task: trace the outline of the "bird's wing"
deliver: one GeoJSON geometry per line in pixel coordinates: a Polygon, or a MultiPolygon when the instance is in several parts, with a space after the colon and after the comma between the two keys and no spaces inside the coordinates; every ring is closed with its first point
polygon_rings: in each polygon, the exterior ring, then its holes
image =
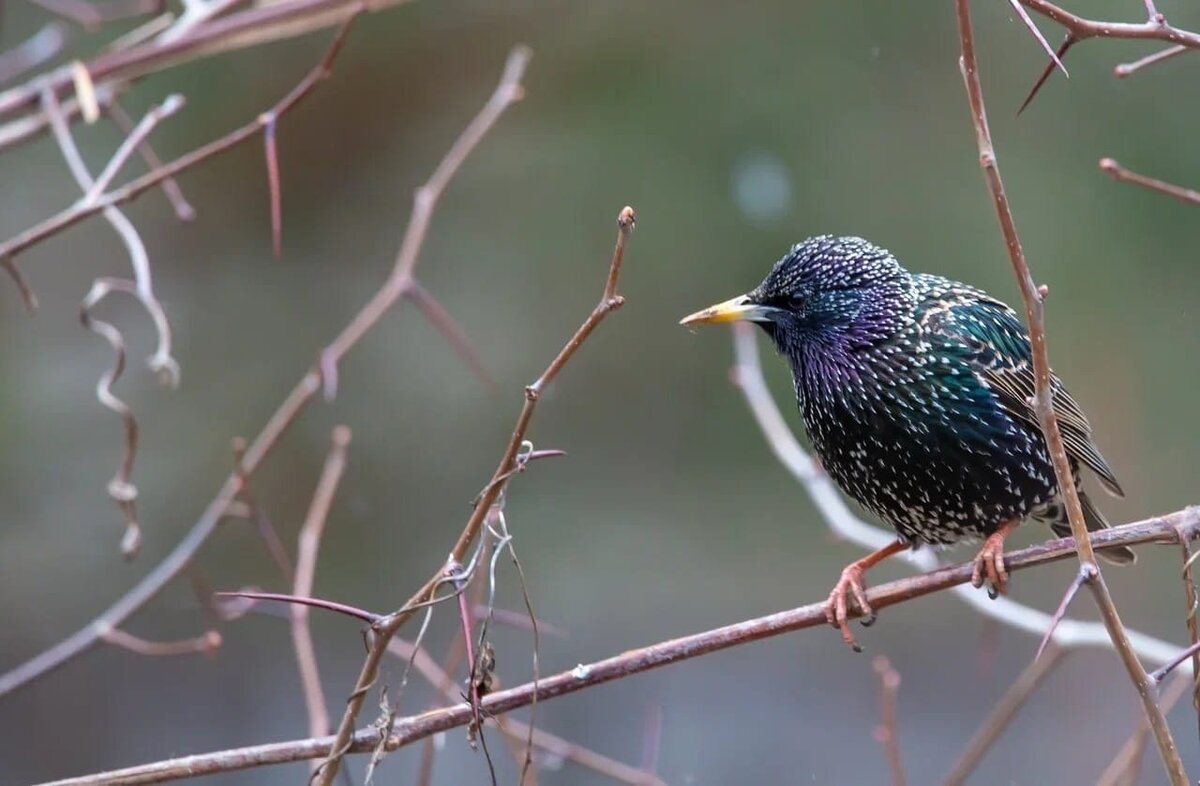
{"type": "MultiPolygon", "coordinates": [[[[1001,404],[1009,414],[1036,427],[1040,425],[1032,403],[1035,390],[1031,348],[1026,328],[1012,309],[982,292],[968,287],[955,287],[955,291],[939,293],[938,302],[926,311],[925,330],[930,338],[940,336],[963,343],[970,349],[972,365],[998,396],[1001,404]]],[[[1052,375],[1052,402],[1068,455],[1084,464],[1096,473],[1105,489],[1117,497],[1125,495],[1113,472],[1094,443],[1090,425],[1084,413],[1056,375],[1052,375]]]]}

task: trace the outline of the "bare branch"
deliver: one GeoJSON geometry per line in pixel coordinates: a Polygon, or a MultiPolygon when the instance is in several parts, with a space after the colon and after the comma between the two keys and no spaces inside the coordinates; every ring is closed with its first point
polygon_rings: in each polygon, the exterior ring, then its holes
{"type": "Polygon", "coordinates": [[[160,657],[184,655],[197,653],[211,655],[222,645],[222,637],[218,631],[210,630],[201,636],[177,641],[155,642],[131,635],[119,629],[113,628],[101,635],[105,642],[144,656],[160,657]]]}
{"type": "MultiPolygon", "coordinates": [[[[177,182],[174,178],[169,177],[162,180],[161,187],[180,221],[192,221],[197,213],[187,200],[177,182]]],[[[107,114],[126,135],[133,134],[134,128],[133,121],[114,97],[107,105],[107,114]]],[[[163,162],[149,142],[144,139],[138,146],[138,151],[144,162],[152,171],[163,167],[163,162]]]]}
{"type": "MultiPolygon", "coordinates": [[[[693,658],[783,634],[827,625],[823,601],[632,650],[546,677],[538,681],[494,692],[481,699],[481,711],[487,715],[495,716],[539,702],[693,658]]],[[[343,744],[335,736],[287,741],[206,753],[60,781],[44,786],[99,786],[155,783],[329,756],[331,751],[361,754],[375,749],[381,743],[381,730],[373,726],[352,733],[343,744]]],[[[1129,546],[1145,543],[1172,543],[1181,531],[1190,539],[1200,536],[1200,506],[1090,534],[1094,547],[1129,546]]],[[[968,562],[872,587],[867,591],[872,606],[878,610],[969,582],[974,565],[968,562]]],[[[464,702],[396,720],[391,734],[383,743],[389,752],[447,730],[468,725],[475,716],[469,703],[464,702]]],[[[1009,553],[1006,558],[1009,571],[1018,571],[1076,556],[1074,540],[1067,538],[1047,542],[1009,553]]],[[[1091,644],[1110,646],[1106,639],[1091,644]]],[[[646,773],[630,768],[644,780],[646,773]]],[[[398,646],[393,636],[391,647],[398,646]]]]}
{"type": "Polygon", "coordinates": [[[1161,18],[1152,18],[1143,23],[1125,23],[1090,20],[1073,14],[1046,0],[1018,0],[1026,7],[1052,20],[1070,32],[1080,41],[1098,37],[1108,39],[1141,39],[1158,40],[1181,45],[1191,48],[1200,48],[1200,34],[1174,27],[1161,18]]]}
{"type": "MultiPolygon", "coordinates": [[[[506,481],[518,468],[518,457],[542,390],[553,380],[607,315],[621,306],[625,301],[616,291],[626,245],[635,223],[635,213],[628,205],[618,215],[618,234],[605,287],[598,304],[534,383],[526,388],[524,403],[506,448],[492,477],[475,503],[474,509],[450,553],[452,559],[461,561],[477,537],[487,517],[506,486],[506,481]]],[[[368,655],[347,705],[333,750],[339,752],[327,760],[328,765],[322,768],[316,786],[330,786],[337,770],[340,753],[349,742],[363,698],[377,677],[379,663],[388,641],[412,615],[413,609],[431,599],[441,578],[435,574],[384,624],[377,626],[378,643],[368,655]]],[[[511,61],[493,99],[467,131],[477,127],[480,134],[491,124],[478,122],[486,118],[490,106],[495,115],[520,95],[517,85],[525,64],[523,58],[515,67],[511,61]]],[[[414,231],[411,224],[397,261],[396,274],[410,278],[412,268],[404,251],[413,237],[418,243],[425,230],[414,231]]],[[[460,146],[457,142],[429,182],[435,184],[447,181],[452,171],[446,167],[460,146]]],[[[424,190],[419,188],[414,209],[414,221],[424,190]]],[[[433,190],[426,198],[430,202],[441,190],[433,190]]]]}
{"type": "Polygon", "coordinates": [[[1152,54],[1131,62],[1119,64],[1114,67],[1114,74],[1119,78],[1125,78],[1146,67],[1166,60],[1188,51],[1189,47],[1182,45],[1175,45],[1164,49],[1152,54]]]}
{"type": "MultiPolygon", "coordinates": [[[[170,163],[133,180],[124,186],[110,191],[90,204],[77,203],[0,244],[0,257],[13,256],[43,240],[109,208],[126,203],[170,178],[206,160],[229,150],[258,133],[264,126],[267,115],[281,116],[307,97],[318,84],[331,73],[331,67],[357,14],[351,14],[340,29],[320,63],[307,73],[301,81],[269,111],[260,115],[253,121],[214,141],[204,145],[174,160],[170,163]]],[[[102,100],[105,94],[102,89],[98,95],[102,100]]]]}
{"type": "MultiPolygon", "coordinates": [[[[94,620],[71,636],[0,676],[0,698],[65,663],[98,643],[101,631],[117,627],[152,599],[173,579],[183,571],[220,523],[242,486],[238,472],[232,472],[197,521],[172,552],[128,592],[94,620]]],[[[308,372],[282,402],[246,451],[240,472],[252,473],[276,444],[319,389],[321,380],[316,370],[308,372]]],[[[256,122],[215,143],[204,147],[166,167],[106,196],[100,203],[126,200],[208,156],[232,146],[254,134],[260,128],[256,122]]],[[[285,99],[293,106],[311,90],[329,71],[333,60],[348,30],[351,21],[347,21],[322,60],[285,99]]],[[[67,224],[79,220],[78,215],[67,224]]]]}
{"type": "Polygon", "coordinates": [[[1100,169],[1108,174],[1115,180],[1119,182],[1128,182],[1136,185],[1163,193],[1187,204],[1200,205],[1200,192],[1136,173],[1125,168],[1112,158],[1103,158],[1099,163],[1100,169]]]}
{"type": "MultiPolygon", "coordinates": [[[[1002,182],[988,126],[975,52],[968,0],[956,0],[961,53],[960,64],[976,134],[980,161],[1024,303],[1029,330],[1035,382],[1035,408],[1055,471],[1060,495],[1065,503],[1081,566],[1096,571],[1087,583],[1099,607],[1106,629],[1138,693],[1158,745],[1161,759],[1174,786],[1186,786],[1188,779],[1165,717],[1155,701],[1153,687],[1124,629],[1093,552],[1069,461],[1052,402],[1052,387],[1045,329],[1043,299],[1029,269],[1002,182]]],[[[1037,0],[1022,0],[1027,6],[1048,5],[1037,0]]],[[[1170,30],[1169,26],[1149,24],[1156,31],[1170,30]]],[[[1070,29],[1078,37],[1083,38],[1075,28],[1070,29]]]]}
{"type": "MultiPolygon", "coordinates": [[[[333,499],[345,469],[347,449],[352,435],[348,427],[338,426],[333,430],[331,447],[318,483],[305,521],[299,535],[293,594],[306,597],[312,594],[317,558],[324,528],[333,499]]],[[[309,719],[309,735],[314,737],[322,736],[330,732],[330,719],[323,692],[308,619],[308,606],[294,603],[291,608],[291,632],[309,719]]]]}
{"type": "Polygon", "coordinates": [[[1040,658],[1052,639],[1055,630],[1064,617],[1067,609],[1078,592],[1084,584],[1094,579],[1095,565],[1091,563],[1082,563],[1079,568],[1058,606],[1035,654],[1034,660],[1040,658]]]}
{"type": "MultiPolygon", "coordinates": [[[[529,49],[518,47],[510,54],[497,88],[482,109],[459,136],[426,183],[415,191],[410,220],[391,274],[377,293],[323,353],[320,367],[328,394],[337,388],[329,382],[329,371],[336,372],[336,359],[345,354],[411,286],[418,256],[435,206],[440,196],[468,155],[479,143],[507,108],[524,96],[521,81],[530,56],[529,49]]],[[[376,642],[366,659],[339,726],[334,752],[342,750],[348,741],[367,692],[374,683],[388,641],[411,615],[415,607],[430,600],[441,579],[440,570],[377,633],[376,642]]],[[[478,533],[498,493],[497,489],[492,495],[485,495],[477,504],[454,548],[450,552],[452,561],[461,562],[478,533]]],[[[520,422],[501,465],[505,473],[512,468],[517,450],[532,412],[531,399],[527,399],[524,422],[520,422]]],[[[331,756],[318,774],[317,786],[330,786],[339,766],[339,756],[331,756]]]]}

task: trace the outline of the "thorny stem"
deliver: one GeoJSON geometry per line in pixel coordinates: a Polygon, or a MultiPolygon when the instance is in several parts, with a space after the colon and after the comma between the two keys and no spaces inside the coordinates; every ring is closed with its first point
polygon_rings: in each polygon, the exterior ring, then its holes
{"type": "MultiPolygon", "coordinates": [[[[494,504],[505,487],[505,481],[517,467],[518,454],[537,406],[540,393],[557,375],[604,318],[623,304],[624,299],[615,292],[627,242],[635,224],[635,212],[628,205],[618,215],[618,233],[605,287],[598,304],[543,372],[525,391],[525,399],[507,446],[492,477],[475,503],[471,514],[450,553],[450,559],[461,562],[477,537],[494,504]]],[[[413,607],[431,599],[440,579],[439,574],[432,577],[396,612],[376,627],[376,641],[368,655],[347,704],[331,754],[323,766],[316,781],[317,786],[329,786],[336,775],[342,753],[350,742],[356,720],[366,695],[378,676],[379,663],[389,641],[413,613],[413,607]]],[[[410,269],[404,250],[409,244],[410,231],[397,262],[397,275],[407,276],[410,269]]],[[[503,79],[496,95],[503,101],[505,83],[503,79]]],[[[430,183],[437,183],[444,167],[439,167],[430,183]]],[[[421,202],[423,189],[419,189],[417,203],[421,202]]],[[[513,80],[521,74],[517,69],[513,80]]]]}
{"type": "MultiPolygon", "coordinates": [[[[1096,566],[1096,560],[1088,534],[1069,461],[1053,407],[1051,377],[1046,341],[1043,300],[1030,272],[1001,179],[988,125],[976,58],[968,0],[956,0],[961,52],[960,64],[977,137],[980,164],[985,176],[1025,306],[1035,373],[1035,406],[1054,466],[1060,494],[1065,502],[1081,565],[1096,566]]],[[[1161,759],[1174,786],[1185,786],[1188,781],[1179,753],[1164,715],[1156,702],[1155,688],[1130,643],[1099,568],[1095,566],[1095,576],[1088,583],[1098,605],[1106,628],[1140,697],[1159,749],[1161,759]]],[[[1022,0],[1030,7],[1040,4],[1034,0],[1022,0]]]]}
{"type": "Polygon", "coordinates": [[[39,242],[105,210],[130,201],[150,189],[186,170],[234,147],[263,130],[268,115],[281,116],[310,94],[319,82],[329,75],[332,65],[357,14],[352,14],[342,25],[320,63],[315,67],[274,107],[251,122],[216,140],[200,147],[170,162],[131,181],[124,186],[109,191],[90,202],[80,202],[0,243],[0,259],[10,258],[39,242]]]}
{"type": "MultiPolygon", "coordinates": [[[[67,662],[97,644],[104,631],[116,628],[153,598],[187,566],[219,524],[242,487],[242,476],[255,470],[320,388],[320,375],[315,369],[307,373],[281,403],[244,455],[240,470],[231,473],[193,527],[171,553],[116,603],[75,634],[0,676],[0,698],[67,662]]],[[[260,127],[254,123],[175,162],[157,173],[152,173],[100,199],[100,205],[130,198],[183,169],[252,135],[260,127]]],[[[328,70],[349,29],[349,19],[341,29],[322,60],[282,102],[291,107],[312,90],[328,70]]]]}
{"type": "MultiPolygon", "coordinates": [[[[428,181],[415,191],[411,217],[392,272],[387,281],[323,354],[319,365],[327,397],[336,391],[336,383],[331,383],[329,373],[336,370],[336,360],[361,338],[414,281],[413,272],[434,206],[456,171],[507,108],[524,96],[521,81],[531,54],[526,47],[518,47],[510,54],[495,92],[454,143],[428,181]]],[[[374,682],[388,641],[411,616],[416,606],[430,600],[442,577],[440,570],[397,612],[375,626],[376,637],[365,661],[338,728],[337,741],[332,754],[317,774],[316,786],[330,786],[339,766],[340,752],[349,739],[367,693],[374,682]]],[[[450,555],[451,561],[462,562],[495,498],[485,496],[476,506],[450,555]]],[[[501,463],[506,471],[513,464],[528,421],[527,415],[517,429],[522,436],[509,446],[501,463]]]]}
{"type": "MultiPolygon", "coordinates": [[[[481,699],[480,708],[485,715],[497,715],[543,701],[696,657],[807,628],[823,628],[826,624],[824,600],[813,604],[650,645],[542,678],[538,681],[495,692],[481,699]]],[[[201,754],[55,782],[43,786],[110,786],[155,783],[321,757],[371,751],[380,743],[381,731],[373,726],[356,731],[343,742],[332,736],[287,741],[201,754]]],[[[1190,538],[1200,537],[1200,508],[1192,508],[1090,534],[1095,547],[1174,542],[1181,532],[1190,538]]],[[[963,563],[872,587],[867,591],[870,604],[878,610],[971,581],[973,563],[963,563]]],[[[383,747],[390,752],[443,731],[471,724],[475,712],[466,701],[454,705],[395,720],[393,731],[383,747]]],[[[1069,538],[1050,541],[1007,554],[1007,568],[1013,572],[1076,556],[1075,543],[1069,538]]]]}

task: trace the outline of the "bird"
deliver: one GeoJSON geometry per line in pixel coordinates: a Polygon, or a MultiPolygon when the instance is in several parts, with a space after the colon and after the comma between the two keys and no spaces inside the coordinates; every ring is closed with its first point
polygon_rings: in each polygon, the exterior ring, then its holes
{"type": "MultiPolygon", "coordinates": [[[[898,540],[846,566],[825,603],[826,618],[853,650],[862,651],[848,625],[853,600],[866,626],[876,621],[863,584],[866,571],[891,555],[919,546],[944,547],[961,542],[984,542],[974,560],[972,583],[980,588],[987,579],[992,597],[1007,591],[1008,576],[1003,557],[1004,539],[1027,518],[1048,524],[1059,537],[1072,533],[1033,401],[1035,386],[1030,337],[1014,309],[980,289],[936,275],[909,272],[891,252],[859,237],[819,235],[792,246],[754,290],[684,317],[683,326],[748,320],[760,326],[791,367],[796,401],[810,442],[823,468],[844,493],[895,530],[898,540]]],[[[1124,491],[1096,445],[1086,415],[1056,375],[1051,378],[1052,401],[1089,532],[1109,526],[1080,484],[1082,466],[1091,471],[1110,495],[1124,496],[1124,491]]],[[[1098,552],[1112,563],[1130,564],[1136,555],[1122,545],[1098,552]]]]}

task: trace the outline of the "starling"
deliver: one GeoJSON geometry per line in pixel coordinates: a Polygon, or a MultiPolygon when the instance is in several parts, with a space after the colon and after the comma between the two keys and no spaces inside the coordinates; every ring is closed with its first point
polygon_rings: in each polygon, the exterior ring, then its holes
{"type": "MultiPolygon", "coordinates": [[[[899,540],[845,567],[826,604],[826,615],[852,649],[859,649],[847,625],[851,598],[869,625],[874,619],[863,585],[864,571],[892,554],[924,544],[939,546],[982,539],[984,544],[975,559],[973,585],[981,587],[986,575],[993,594],[1007,590],[1002,541],[1027,517],[1047,523],[1058,536],[1070,535],[1070,526],[1032,400],[1035,381],[1027,329],[1010,307],[980,290],[939,276],[909,273],[891,253],[858,237],[813,237],[792,247],[753,291],[683,318],[682,325],[750,320],[760,325],[791,365],[797,402],[810,441],[824,468],[845,493],[896,530],[899,540]]],[[[1085,414],[1055,376],[1052,399],[1078,490],[1080,464],[1093,471],[1109,494],[1124,496],[1121,487],[1095,445],[1085,414]]],[[[1078,493],[1089,531],[1108,526],[1086,494],[1078,493]]],[[[1113,562],[1132,563],[1136,556],[1125,546],[1100,552],[1113,562]]]]}

